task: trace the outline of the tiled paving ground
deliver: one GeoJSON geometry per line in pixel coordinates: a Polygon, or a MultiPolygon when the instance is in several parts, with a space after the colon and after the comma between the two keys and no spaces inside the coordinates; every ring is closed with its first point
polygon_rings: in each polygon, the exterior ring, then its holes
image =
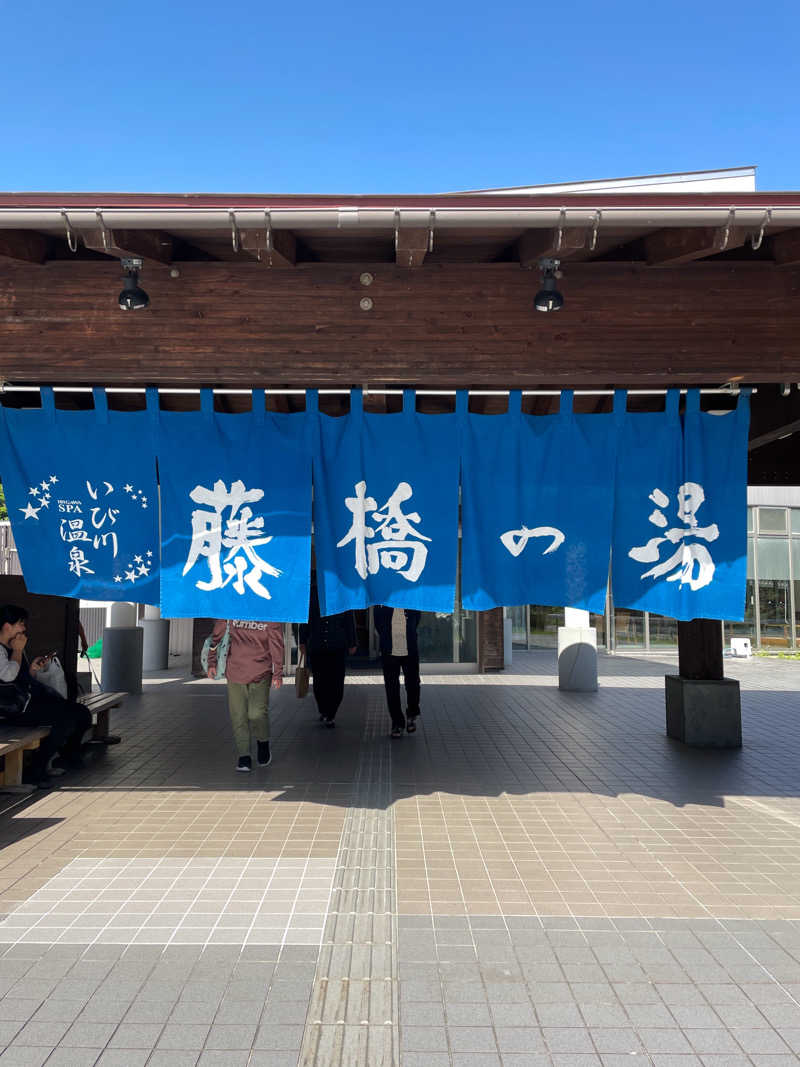
{"type": "Polygon", "coordinates": [[[741,752],[694,752],[664,737],[663,675],[675,662],[604,657],[599,694],[558,694],[552,654],[529,653],[503,675],[424,678],[423,725],[417,734],[392,743],[377,678],[352,678],[335,733],[318,728],[311,698],[300,704],[288,689],[276,697],[273,720],[274,763],[247,778],[234,772],[223,687],[167,675],[150,678],[143,697],[130,700],[114,722],[125,740],[56,791],[26,800],[0,796],[0,946],[0,1065],[263,1067],[363,1065],[415,1067],[783,1067],[800,1061],[800,663],[730,662],[727,672],[742,679],[745,745],[741,752]]]}

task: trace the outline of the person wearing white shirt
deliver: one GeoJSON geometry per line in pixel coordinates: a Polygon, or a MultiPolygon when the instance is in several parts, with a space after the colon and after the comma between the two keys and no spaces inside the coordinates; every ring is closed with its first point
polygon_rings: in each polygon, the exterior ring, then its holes
{"type": "Polygon", "coordinates": [[[383,605],[374,607],[374,621],[380,640],[384,681],[388,707],[392,722],[391,737],[396,739],[402,736],[404,728],[410,733],[415,733],[417,726],[416,721],[420,713],[420,684],[417,630],[421,615],[419,611],[407,609],[396,609],[383,605]],[[401,670],[404,678],[407,701],[406,716],[403,715],[400,692],[400,676],[401,670]]]}

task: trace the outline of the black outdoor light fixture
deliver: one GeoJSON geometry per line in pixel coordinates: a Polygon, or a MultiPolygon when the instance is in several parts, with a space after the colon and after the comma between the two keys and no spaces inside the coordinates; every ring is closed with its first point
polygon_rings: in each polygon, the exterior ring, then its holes
{"type": "Polygon", "coordinates": [[[119,295],[119,308],[124,311],[139,310],[149,306],[149,295],[138,285],[139,273],[142,267],[142,260],[137,258],[122,258],[121,263],[124,275],[123,288],[119,295]]]}
{"type": "Polygon", "coordinates": [[[564,301],[563,296],[556,287],[556,281],[561,276],[559,259],[545,258],[539,261],[539,267],[542,272],[542,285],[535,297],[534,306],[537,311],[544,312],[558,311],[562,308],[564,301]]]}

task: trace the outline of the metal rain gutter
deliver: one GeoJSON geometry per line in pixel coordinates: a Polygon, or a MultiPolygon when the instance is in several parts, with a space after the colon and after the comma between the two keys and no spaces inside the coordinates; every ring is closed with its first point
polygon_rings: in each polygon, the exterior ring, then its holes
{"type": "Polygon", "coordinates": [[[104,225],[112,229],[162,229],[177,233],[204,230],[230,231],[233,220],[239,229],[271,228],[293,230],[394,230],[398,225],[438,229],[547,228],[564,224],[569,227],[614,226],[641,228],[688,226],[723,226],[729,223],[733,211],[736,226],[761,227],[768,213],[770,229],[800,226],[800,194],[793,204],[738,205],[733,197],[724,205],[708,204],[661,206],[603,204],[586,197],[580,205],[557,203],[533,206],[461,207],[433,200],[423,207],[384,207],[362,206],[242,208],[190,207],[71,207],[55,208],[0,206],[0,228],[62,230],[68,223],[75,231],[96,230],[100,211],[104,225]]]}

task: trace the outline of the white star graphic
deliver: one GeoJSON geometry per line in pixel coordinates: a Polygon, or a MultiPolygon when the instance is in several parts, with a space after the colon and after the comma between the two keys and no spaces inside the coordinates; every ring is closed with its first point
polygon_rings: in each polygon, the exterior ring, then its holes
{"type": "Polygon", "coordinates": [[[139,567],[138,574],[140,576],[149,576],[149,567],[143,565],[139,567]]]}
{"type": "Polygon", "coordinates": [[[141,498],[143,505],[146,505],[147,501],[147,497],[143,496],[141,498]]]}
{"type": "Polygon", "coordinates": [[[29,489],[29,494],[33,496],[38,496],[39,492],[40,491],[38,487],[33,487],[29,489]]]}
{"type": "Polygon", "coordinates": [[[125,576],[126,580],[133,582],[135,582],[137,576],[134,570],[131,569],[126,571],[125,576]]]}
{"type": "Polygon", "coordinates": [[[134,563],[138,564],[142,564],[143,562],[143,557],[137,554],[134,558],[134,563]]]}
{"type": "Polygon", "coordinates": [[[49,508],[50,498],[48,494],[47,496],[42,497],[40,505],[42,507],[49,508]]]}
{"type": "Polygon", "coordinates": [[[50,482],[51,484],[55,484],[58,482],[58,478],[54,475],[50,477],[50,482]]]}
{"type": "Polygon", "coordinates": [[[24,509],[19,509],[24,515],[26,520],[30,518],[34,518],[38,520],[38,513],[41,508],[34,508],[32,503],[28,503],[24,509]]]}
{"type": "Polygon", "coordinates": [[[114,582],[116,583],[120,583],[122,582],[122,578],[119,574],[114,577],[114,582]]]}
{"type": "Polygon", "coordinates": [[[142,507],[143,509],[147,509],[148,506],[147,503],[142,503],[142,507]]]}
{"type": "Polygon", "coordinates": [[[130,493],[134,490],[133,489],[132,485],[128,483],[124,486],[124,490],[126,493],[130,493]]]}
{"type": "Polygon", "coordinates": [[[42,490],[46,491],[49,487],[49,483],[46,481],[44,481],[40,483],[42,490]]]}
{"type": "Polygon", "coordinates": [[[152,551],[148,550],[146,554],[149,559],[153,555],[152,551]]]}

